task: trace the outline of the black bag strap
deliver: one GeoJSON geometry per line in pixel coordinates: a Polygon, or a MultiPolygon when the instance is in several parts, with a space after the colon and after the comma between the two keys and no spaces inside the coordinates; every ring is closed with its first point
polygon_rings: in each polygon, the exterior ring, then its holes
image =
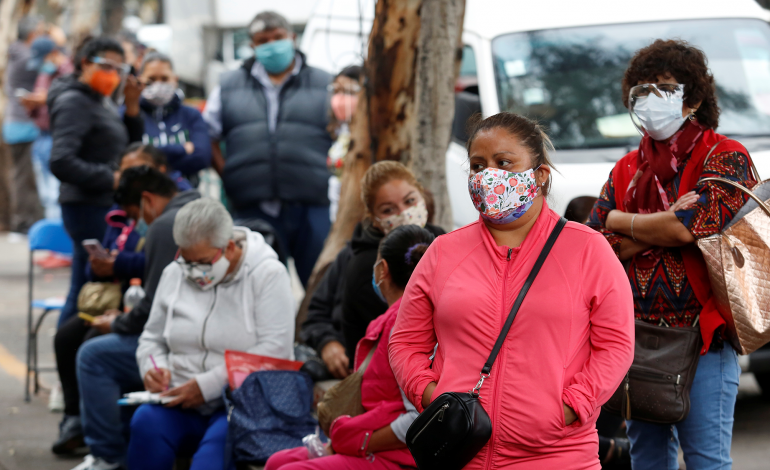
{"type": "Polygon", "coordinates": [[[485,364],[480,373],[481,377],[477,385],[471,392],[473,395],[477,395],[485,379],[488,378],[493,364],[511,327],[513,322],[524,299],[562,230],[567,223],[567,219],[562,217],[553,229],[539,255],[533,267],[519,293],[514,303],[507,319],[485,364]]]}

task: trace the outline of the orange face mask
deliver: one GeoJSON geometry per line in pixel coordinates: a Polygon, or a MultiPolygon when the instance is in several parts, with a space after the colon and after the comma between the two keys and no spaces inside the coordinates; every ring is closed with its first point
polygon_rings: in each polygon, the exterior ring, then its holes
{"type": "Polygon", "coordinates": [[[110,96],[118,86],[120,82],[120,76],[116,70],[108,71],[97,69],[92,76],[89,84],[93,90],[105,96],[110,96]]]}

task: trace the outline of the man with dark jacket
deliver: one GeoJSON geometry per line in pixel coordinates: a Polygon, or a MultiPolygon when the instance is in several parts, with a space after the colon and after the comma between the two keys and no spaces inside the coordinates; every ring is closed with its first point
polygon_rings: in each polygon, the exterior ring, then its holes
{"type": "Polygon", "coordinates": [[[332,75],[307,65],[305,56],[294,48],[295,35],[286,19],[274,12],[263,12],[256,16],[249,26],[256,57],[246,61],[241,68],[224,74],[218,87],[211,92],[203,115],[212,138],[212,164],[222,177],[227,196],[237,219],[259,217],[269,222],[278,233],[285,251],[291,254],[301,281],[306,284],[330,227],[329,215],[327,155],[331,142],[327,129],[329,117],[329,95],[327,90],[332,75]],[[220,140],[226,144],[226,155],[220,151],[220,140]]]}
{"type": "Polygon", "coordinates": [[[124,436],[121,414],[117,401],[124,392],[143,390],[143,383],[137,365],[135,356],[139,337],[148,318],[154,295],[163,270],[174,259],[178,249],[173,238],[173,224],[177,211],[187,203],[200,198],[200,194],[195,190],[177,192],[176,184],[167,176],[159,171],[145,166],[125,170],[122,174],[115,198],[131,218],[139,221],[138,227],[147,223],[145,250],[146,257],[144,291],[146,296],[130,312],[122,314],[116,311],[108,312],[98,318],[92,325],[106,334],[88,341],[80,348],[78,356],[78,378],[82,406],[81,413],[86,444],[90,447],[91,453],[79,470],[99,469],[104,470],[116,469],[123,465],[127,443],[124,436]]]}

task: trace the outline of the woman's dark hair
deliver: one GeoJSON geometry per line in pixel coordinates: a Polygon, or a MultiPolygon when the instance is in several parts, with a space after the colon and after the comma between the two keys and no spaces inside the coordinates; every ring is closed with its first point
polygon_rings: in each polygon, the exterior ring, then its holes
{"type": "MultiPolygon", "coordinates": [[[[477,113],[468,120],[468,140],[465,147],[469,153],[477,135],[480,132],[498,128],[503,129],[518,139],[522,145],[528,149],[532,156],[532,169],[544,165],[555,168],[548,153],[554,149],[551,141],[547,134],[537,122],[524,116],[508,112],[502,112],[484,119],[477,113]]],[[[551,183],[550,178],[542,189],[543,195],[548,195],[551,183]]]]}
{"type": "Polygon", "coordinates": [[[172,61],[170,57],[162,53],[155,51],[153,51],[146,54],[143,59],[140,69],[139,73],[142,74],[147,64],[157,61],[168,64],[171,70],[173,71],[173,65],[172,61]]]}
{"type": "Polygon", "coordinates": [[[139,166],[137,167],[129,168],[122,172],[118,187],[115,193],[115,202],[123,207],[140,205],[142,193],[146,191],[163,197],[172,198],[177,192],[177,185],[165,174],[156,169],[146,166],[139,166]]]}
{"type": "Polygon", "coordinates": [[[432,233],[416,225],[405,225],[396,228],[381,240],[379,247],[379,256],[387,262],[392,280],[401,289],[405,288],[416,266],[435,238],[432,233]]]}
{"type": "Polygon", "coordinates": [[[670,75],[679,83],[684,85],[684,102],[688,107],[693,108],[700,102],[695,115],[699,123],[714,130],[718,125],[720,110],[717,103],[715,80],[707,65],[708,61],[703,51],[683,40],[664,40],[658,39],[648,46],[637,51],[631,60],[622,81],[622,98],[624,106],[629,107],[629,93],[631,88],[642,83],[656,83],[658,76],[670,75]]]}
{"type": "Polygon", "coordinates": [[[363,67],[359,65],[351,65],[344,68],[339,72],[335,78],[342,76],[349,78],[356,81],[359,81],[363,75],[364,71],[363,67]]]}
{"type": "Polygon", "coordinates": [[[155,168],[159,168],[162,166],[167,166],[167,159],[165,153],[151,145],[140,142],[134,142],[127,147],[121,154],[121,160],[128,154],[136,152],[149,156],[155,168]]]}
{"type": "Polygon", "coordinates": [[[105,52],[116,52],[125,58],[125,53],[123,48],[119,42],[113,38],[105,36],[101,36],[97,37],[86,37],[84,40],[76,50],[75,55],[75,67],[77,72],[82,72],[82,59],[88,60],[105,52]]]}

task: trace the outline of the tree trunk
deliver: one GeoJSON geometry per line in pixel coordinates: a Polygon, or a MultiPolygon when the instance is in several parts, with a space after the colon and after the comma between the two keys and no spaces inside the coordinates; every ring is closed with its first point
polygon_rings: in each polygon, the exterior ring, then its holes
{"type": "Polygon", "coordinates": [[[465,4],[465,0],[423,0],[421,15],[422,19],[417,58],[415,93],[416,98],[416,126],[411,133],[411,168],[421,182],[433,195],[435,207],[434,223],[449,231],[453,228],[452,212],[447,188],[445,156],[450,139],[455,105],[455,83],[462,57],[462,32],[465,4]]]}
{"type": "Polygon", "coordinates": [[[368,58],[364,66],[366,79],[351,126],[351,144],[344,161],[339,208],[336,221],[333,225],[307,285],[306,293],[297,317],[297,333],[306,316],[308,304],[318,284],[331,263],[350,238],[356,225],[364,217],[364,209],[360,194],[360,181],[372,162],[390,159],[400,161],[408,157],[411,144],[411,133],[414,128],[414,103],[415,61],[420,28],[420,10],[422,0],[379,0],[376,5],[375,17],[369,39],[368,58]]]}

